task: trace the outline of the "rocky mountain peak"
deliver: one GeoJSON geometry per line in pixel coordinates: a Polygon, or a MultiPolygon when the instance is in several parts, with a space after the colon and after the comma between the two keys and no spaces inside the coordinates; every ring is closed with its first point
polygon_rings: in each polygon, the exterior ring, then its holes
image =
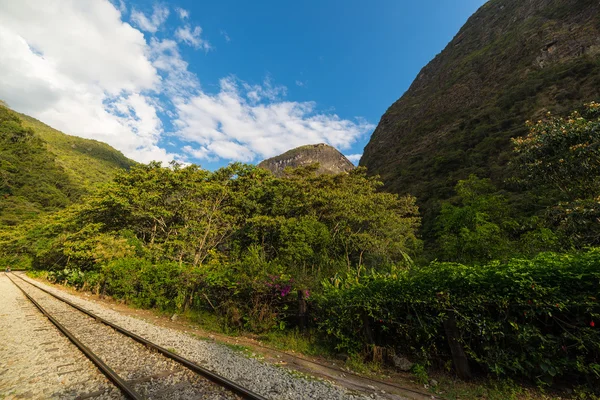
{"type": "Polygon", "coordinates": [[[319,168],[316,173],[323,174],[336,174],[350,171],[356,167],[341,153],[333,147],[323,143],[316,144],[301,146],[288,151],[278,156],[267,159],[258,164],[259,167],[269,170],[277,176],[282,176],[286,167],[299,167],[319,163],[319,168]]]}

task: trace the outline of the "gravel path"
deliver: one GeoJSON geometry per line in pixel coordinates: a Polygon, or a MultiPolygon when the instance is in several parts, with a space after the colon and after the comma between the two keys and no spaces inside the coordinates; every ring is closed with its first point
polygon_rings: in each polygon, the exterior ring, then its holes
{"type": "Polygon", "coordinates": [[[273,400],[293,400],[312,399],[335,400],[363,400],[375,398],[380,399],[377,395],[366,396],[354,393],[320,380],[307,379],[296,376],[289,370],[254,359],[248,358],[220,344],[199,340],[179,331],[157,326],[111,310],[103,305],[74,296],[50,286],[38,282],[21,275],[26,279],[89,310],[94,313],[163,347],[176,350],[177,353],[253,391],[273,400]]]}
{"type": "Polygon", "coordinates": [[[122,399],[122,395],[71,342],[58,331],[3,273],[0,273],[0,399],[72,399],[89,394],[94,399],[122,399]]]}

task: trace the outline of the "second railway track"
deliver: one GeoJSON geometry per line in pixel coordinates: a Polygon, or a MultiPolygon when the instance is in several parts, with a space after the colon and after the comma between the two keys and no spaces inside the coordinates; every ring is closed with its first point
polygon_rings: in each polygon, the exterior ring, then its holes
{"type": "Polygon", "coordinates": [[[70,302],[13,274],[7,274],[15,285],[75,344],[120,388],[126,398],[137,399],[239,399],[266,400],[265,398],[242,387],[126,330],[117,326],[70,302]]]}

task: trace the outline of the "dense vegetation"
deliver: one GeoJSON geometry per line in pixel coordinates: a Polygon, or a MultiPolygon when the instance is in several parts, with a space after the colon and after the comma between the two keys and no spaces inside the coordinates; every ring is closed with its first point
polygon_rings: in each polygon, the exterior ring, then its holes
{"type": "Polygon", "coordinates": [[[116,170],[130,167],[134,163],[106,144],[63,134],[29,117],[17,114],[0,102],[0,225],[15,225],[26,219],[34,218],[41,213],[56,211],[79,200],[81,196],[97,183],[110,181],[116,170]]]}
{"type": "Polygon", "coordinates": [[[2,244],[5,253],[15,263],[30,263],[35,267],[57,272],[67,268],[95,289],[151,306],[184,309],[194,304],[201,307],[209,306],[233,326],[256,329],[259,324],[264,330],[285,323],[283,311],[277,307],[292,291],[307,290],[307,295],[325,279],[341,271],[379,270],[407,262],[417,254],[420,245],[414,234],[419,222],[413,198],[377,192],[378,182],[365,176],[364,168],[337,176],[315,175],[315,166],[294,170],[287,178],[276,178],[269,172],[253,166],[234,164],[211,173],[194,165],[184,167],[174,164],[167,168],[155,163],[135,167],[118,175],[114,181],[81,204],[7,232],[2,244]],[[187,278],[183,285],[178,277],[182,274],[187,278]],[[173,286],[166,284],[170,279],[179,282],[173,286]]]}
{"type": "Polygon", "coordinates": [[[33,217],[42,210],[52,211],[64,207],[69,204],[81,194],[79,188],[71,182],[65,171],[56,164],[53,156],[44,148],[44,142],[29,129],[22,126],[21,120],[7,108],[0,106],[0,197],[0,220],[2,224],[14,225],[25,219],[33,217]]]}
{"type": "MultiPolygon", "coordinates": [[[[385,112],[367,147],[359,164],[368,168],[369,173],[380,175],[388,191],[416,196],[423,221],[423,237],[429,255],[438,250],[435,241],[435,221],[442,203],[452,197],[455,184],[473,175],[490,179],[497,188],[511,190],[508,180],[512,175],[512,170],[506,166],[512,157],[511,139],[528,133],[523,121],[541,119],[547,110],[562,116],[580,107],[582,103],[600,97],[600,59],[596,50],[599,27],[600,6],[593,0],[579,0],[568,2],[557,0],[524,1],[520,0],[494,0],[486,2],[469,20],[444,50],[421,71],[408,91],[385,112]]],[[[535,200],[521,192],[514,192],[506,199],[520,211],[537,207],[535,200]]]]}
{"type": "MultiPolygon", "coordinates": [[[[332,349],[384,361],[402,353],[421,365],[457,369],[456,343],[474,373],[526,379],[541,385],[561,384],[580,385],[592,392],[600,387],[600,305],[597,298],[600,285],[600,254],[598,241],[600,105],[593,103],[563,119],[551,116],[529,125],[529,134],[514,139],[510,164],[514,177],[500,190],[489,179],[472,176],[457,183],[454,197],[442,205],[434,227],[439,261],[426,263],[417,233],[420,221],[415,198],[382,192],[379,180],[367,176],[364,167],[340,175],[317,175],[318,165],[287,170],[283,178],[251,165],[236,164],[211,172],[194,165],[136,165],[62,210],[45,214],[0,231],[1,263],[46,271],[48,278],[140,306],[214,319],[224,331],[271,332],[307,327],[332,349]],[[520,211],[510,199],[522,196],[537,207],[520,211]]],[[[19,138],[41,142],[14,118],[7,120],[3,138],[11,151],[22,149],[19,138]]]]}
{"type": "Polygon", "coordinates": [[[500,376],[526,377],[541,384],[550,384],[557,381],[588,385],[597,388],[600,383],[600,330],[595,327],[600,318],[600,307],[598,303],[598,289],[600,282],[600,250],[572,254],[543,253],[530,260],[514,259],[504,263],[496,262],[479,266],[470,266],[448,263],[434,263],[424,267],[363,276],[360,280],[350,278],[327,284],[320,304],[320,327],[332,335],[341,350],[362,351],[365,342],[404,354],[411,354],[440,367],[451,365],[453,358],[449,351],[444,323],[451,317],[462,334],[461,341],[472,366],[500,376]]]}
{"type": "Polygon", "coordinates": [[[86,139],[75,136],[67,135],[46,125],[32,117],[22,114],[18,114],[23,126],[30,129],[45,142],[46,147],[50,153],[54,155],[56,163],[60,165],[73,181],[87,189],[98,184],[110,181],[117,171],[130,168],[136,163],[105,143],[94,140],[86,139]]]}

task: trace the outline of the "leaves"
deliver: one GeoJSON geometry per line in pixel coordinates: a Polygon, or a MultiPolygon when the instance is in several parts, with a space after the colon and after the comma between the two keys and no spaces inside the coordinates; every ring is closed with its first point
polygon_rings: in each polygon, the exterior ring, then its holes
{"type": "Polygon", "coordinates": [[[600,104],[593,102],[586,105],[583,115],[575,112],[566,118],[558,118],[548,114],[547,118],[536,123],[529,123],[530,133],[523,138],[512,139],[516,158],[513,162],[519,172],[521,181],[529,187],[542,188],[556,204],[547,211],[547,219],[553,227],[571,239],[571,243],[577,246],[596,245],[600,243],[600,230],[598,222],[600,217],[600,120],[600,104]]]}
{"type": "Polygon", "coordinates": [[[453,313],[462,336],[461,341],[470,359],[486,370],[496,374],[547,382],[557,378],[585,384],[587,379],[598,384],[595,367],[600,359],[600,332],[590,320],[597,319],[600,312],[600,305],[595,299],[600,282],[600,248],[565,254],[543,253],[532,259],[512,259],[502,263],[496,262],[475,266],[447,263],[434,263],[428,266],[387,274],[381,273],[339,278],[337,282],[325,281],[325,292],[318,298],[320,330],[330,333],[338,348],[350,351],[361,351],[366,342],[365,325],[369,326],[376,345],[391,348],[397,352],[419,356],[425,362],[437,363],[452,359],[442,325],[448,314],[453,313]]]}

